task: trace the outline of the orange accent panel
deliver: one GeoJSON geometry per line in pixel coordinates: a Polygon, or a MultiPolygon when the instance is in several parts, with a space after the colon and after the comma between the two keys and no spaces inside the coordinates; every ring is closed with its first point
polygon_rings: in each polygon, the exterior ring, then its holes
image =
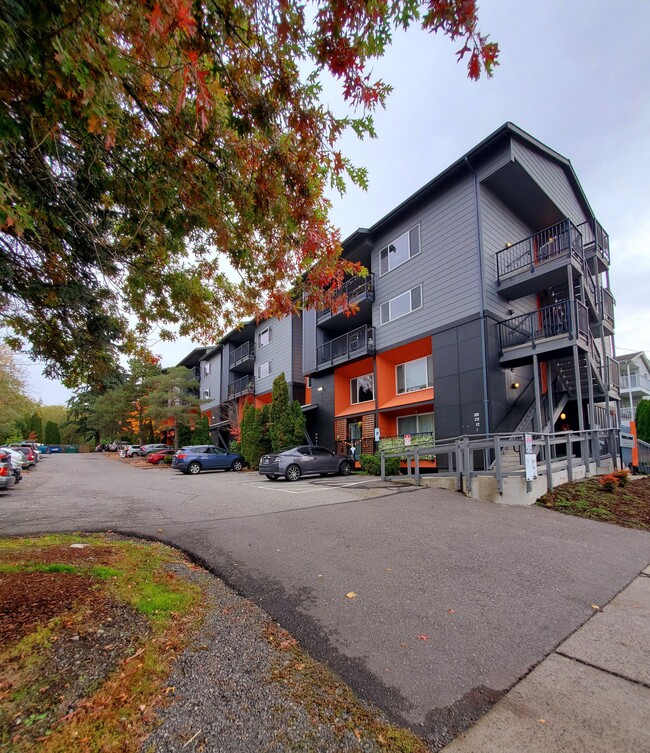
{"type": "Polygon", "coordinates": [[[337,368],[334,373],[334,408],[335,416],[346,415],[353,415],[359,413],[364,413],[375,409],[375,401],[369,401],[351,406],[350,397],[350,380],[355,377],[373,373],[373,358],[366,358],[359,361],[337,368]]]}
{"type": "Polygon", "coordinates": [[[399,406],[419,400],[419,395],[424,400],[433,398],[433,388],[416,393],[409,393],[397,396],[397,390],[395,367],[399,364],[432,355],[432,344],[430,336],[399,347],[377,354],[377,396],[379,408],[385,407],[389,404],[399,406]]]}
{"type": "Polygon", "coordinates": [[[254,404],[256,408],[261,409],[263,405],[272,403],[272,392],[268,392],[260,395],[255,395],[254,400],[254,404]]]}
{"type": "Polygon", "coordinates": [[[305,387],[305,405],[307,405],[311,404],[312,396],[312,388],[310,387],[305,387]]]}
{"type": "Polygon", "coordinates": [[[636,423],[632,420],[630,423],[630,432],[633,436],[632,459],[632,466],[638,466],[639,462],[639,453],[637,437],[636,423]]]}
{"type": "MultiPolygon", "coordinates": [[[[379,406],[383,409],[392,408],[397,409],[401,407],[428,402],[432,404],[434,397],[434,392],[433,387],[415,392],[406,393],[402,395],[397,395],[379,406]]],[[[432,409],[431,404],[425,407],[432,409]]]]}

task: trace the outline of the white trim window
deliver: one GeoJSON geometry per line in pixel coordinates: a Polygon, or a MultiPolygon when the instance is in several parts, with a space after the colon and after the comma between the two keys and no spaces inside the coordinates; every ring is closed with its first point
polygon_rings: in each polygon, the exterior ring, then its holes
{"type": "Polygon", "coordinates": [[[374,400],[374,375],[372,373],[357,377],[350,380],[351,396],[351,404],[355,404],[374,400]]]}
{"type": "Polygon", "coordinates": [[[396,390],[397,394],[403,394],[429,388],[433,386],[433,367],[432,356],[425,357],[401,364],[396,366],[396,390]]]}
{"type": "Polygon", "coordinates": [[[416,225],[410,230],[389,244],[380,251],[380,276],[394,269],[420,253],[421,248],[420,239],[420,226],[416,225]]]}
{"type": "Polygon", "coordinates": [[[258,370],[257,375],[259,379],[261,379],[270,375],[272,370],[272,361],[268,361],[258,365],[258,370]]]}
{"type": "Polygon", "coordinates": [[[270,325],[259,332],[257,338],[257,344],[258,348],[262,348],[268,345],[272,340],[272,331],[270,325]]]}
{"type": "Polygon", "coordinates": [[[380,306],[380,321],[382,325],[386,324],[410,313],[418,309],[422,308],[422,286],[418,285],[410,290],[403,293],[380,306]]]}
{"type": "Polygon", "coordinates": [[[207,388],[203,390],[203,399],[206,400],[210,398],[210,388],[207,388]]]}
{"type": "Polygon", "coordinates": [[[406,434],[411,434],[434,433],[434,412],[397,417],[397,432],[400,437],[406,434]]]}
{"type": "Polygon", "coordinates": [[[208,361],[203,363],[203,376],[209,376],[211,373],[211,368],[212,362],[208,361]]]}

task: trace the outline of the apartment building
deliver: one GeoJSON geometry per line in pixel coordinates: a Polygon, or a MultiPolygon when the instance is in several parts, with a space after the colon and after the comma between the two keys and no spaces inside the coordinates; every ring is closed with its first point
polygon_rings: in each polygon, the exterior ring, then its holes
{"type": "Polygon", "coordinates": [[[328,309],[261,323],[248,322],[212,348],[205,348],[200,359],[202,411],[209,413],[215,441],[228,444],[233,402],[242,398],[259,406],[270,400],[273,378],[284,371],[292,398],[304,405],[309,439],[344,452],[354,445],[369,453],[394,441],[429,444],[435,439],[503,432],[579,430],[615,426],[619,398],[619,364],[613,359],[614,301],[609,282],[609,237],[596,218],[569,161],[511,123],[505,124],[371,227],[360,228],[343,242],[345,258],[361,262],[369,274],[344,282],[347,298],[358,307],[353,316],[328,309]]]}
{"type": "Polygon", "coordinates": [[[252,321],[246,322],[242,327],[227,334],[217,346],[203,349],[199,365],[200,380],[201,412],[209,417],[211,433],[215,443],[227,447],[230,441],[230,429],[233,422],[237,420],[238,407],[250,402],[259,407],[271,401],[272,385],[275,378],[283,372],[288,385],[290,399],[305,403],[305,378],[302,372],[302,346],[301,319],[295,315],[279,319],[273,318],[258,324],[252,321]]]}
{"type": "Polygon", "coordinates": [[[349,443],[361,443],[364,452],[371,452],[388,438],[408,436],[409,442],[500,432],[596,428],[614,426],[619,391],[618,366],[613,359],[614,301],[609,284],[609,238],[595,217],[569,161],[508,122],[371,227],[359,229],[344,242],[344,256],[363,264],[370,274],[346,281],[348,296],[360,307],[353,317],[330,311],[308,311],[303,316],[303,373],[309,377],[308,399],[318,406],[307,427],[321,442],[343,450],[349,443]]]}

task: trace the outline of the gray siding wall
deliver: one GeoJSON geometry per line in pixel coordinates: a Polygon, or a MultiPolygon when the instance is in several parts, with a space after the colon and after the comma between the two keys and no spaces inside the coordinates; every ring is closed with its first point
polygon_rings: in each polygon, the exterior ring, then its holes
{"type": "Polygon", "coordinates": [[[228,342],[223,345],[222,353],[221,372],[221,402],[226,402],[228,398],[228,386],[231,380],[231,373],[229,369],[229,358],[231,350],[238,346],[228,342]]]}
{"type": "Polygon", "coordinates": [[[496,254],[509,242],[514,244],[532,234],[532,229],[525,223],[486,186],[480,186],[480,197],[485,283],[485,307],[497,315],[506,318],[529,312],[536,307],[535,296],[529,296],[508,302],[498,294],[497,277],[497,265],[496,254]],[[513,314],[508,313],[509,308],[513,310],[513,314]]]}
{"type": "Polygon", "coordinates": [[[201,410],[205,411],[217,405],[222,402],[221,395],[221,383],[222,379],[221,366],[222,352],[219,350],[209,358],[200,362],[201,377],[200,384],[200,396],[203,401],[204,389],[210,389],[210,399],[201,403],[201,410]],[[204,366],[207,362],[211,364],[211,372],[208,376],[204,376],[204,366]]]}
{"type": "Polygon", "coordinates": [[[316,367],[316,312],[313,308],[302,312],[302,374],[312,373],[316,367]]]}
{"type": "Polygon", "coordinates": [[[291,320],[292,351],[291,354],[291,373],[287,375],[287,381],[296,384],[305,384],[305,378],[302,372],[302,317],[298,315],[292,315],[291,320]]]}
{"type": "Polygon", "coordinates": [[[589,219],[569,181],[564,170],[559,164],[514,140],[512,144],[513,156],[530,174],[564,214],[577,225],[589,219]]]}
{"type": "Polygon", "coordinates": [[[255,330],[255,394],[262,394],[271,391],[273,380],[283,371],[287,382],[291,382],[292,366],[292,326],[291,317],[287,316],[281,319],[272,318],[258,325],[255,330]],[[262,348],[258,347],[258,334],[268,326],[271,326],[272,336],[271,342],[262,348]],[[258,365],[271,360],[271,372],[269,376],[259,379],[257,375],[258,365]]]}
{"type": "Polygon", "coordinates": [[[383,351],[415,336],[422,336],[432,330],[463,318],[480,310],[480,283],[475,200],[473,176],[469,175],[460,180],[433,201],[384,233],[377,237],[372,254],[372,269],[375,273],[376,298],[373,308],[373,323],[377,332],[377,348],[383,351]],[[421,253],[383,276],[379,276],[379,251],[416,224],[420,224],[421,253]],[[380,324],[380,305],[422,283],[422,308],[385,325],[380,324]]]}

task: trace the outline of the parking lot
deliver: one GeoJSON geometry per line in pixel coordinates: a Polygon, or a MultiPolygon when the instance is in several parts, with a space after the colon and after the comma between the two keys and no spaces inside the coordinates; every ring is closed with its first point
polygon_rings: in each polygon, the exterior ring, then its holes
{"type": "Polygon", "coordinates": [[[567,516],[538,508],[514,508],[469,500],[454,492],[394,485],[358,476],[269,482],[257,473],[205,473],[189,477],[163,467],[139,468],[100,454],[47,457],[18,489],[0,498],[0,536],[56,531],[111,530],[161,539],[186,551],[260,606],[297,637],[312,655],[328,663],[363,698],[376,703],[396,721],[409,725],[438,746],[465,728],[594,612],[592,604],[605,604],[649,564],[650,536],[646,533],[567,516]]]}

